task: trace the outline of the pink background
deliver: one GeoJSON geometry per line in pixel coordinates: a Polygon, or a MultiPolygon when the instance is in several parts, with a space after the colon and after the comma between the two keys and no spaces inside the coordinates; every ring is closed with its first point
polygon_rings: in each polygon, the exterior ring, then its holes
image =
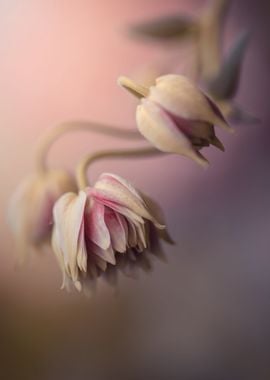
{"type": "MultiPolygon", "coordinates": [[[[160,45],[131,40],[125,35],[126,25],[172,12],[198,13],[204,1],[120,0],[57,0],[2,0],[0,4],[0,135],[1,139],[0,164],[1,175],[0,206],[1,238],[0,295],[3,309],[1,331],[5,348],[2,367],[6,376],[45,379],[82,379],[86,378],[105,379],[115,376],[125,378],[179,378],[198,379],[215,377],[234,380],[236,374],[244,374],[246,379],[265,379],[261,373],[270,373],[266,358],[269,351],[269,304],[270,270],[269,247],[269,189],[269,47],[266,42],[269,31],[269,7],[266,2],[234,1],[226,28],[226,47],[243,28],[251,29],[252,39],[244,64],[238,102],[262,119],[262,124],[253,126],[240,125],[234,137],[218,132],[226,147],[225,155],[213,149],[204,151],[212,164],[206,172],[184,158],[175,156],[137,161],[105,161],[94,166],[91,173],[94,178],[102,171],[110,171],[123,176],[159,201],[165,211],[169,228],[178,244],[174,249],[167,248],[169,260],[167,266],[157,262],[152,276],[141,275],[138,281],[122,280],[118,298],[106,290],[92,302],[76,295],[67,295],[59,290],[61,278],[53,256],[38,256],[21,269],[14,268],[14,245],[6,221],[6,210],[10,194],[19,182],[33,167],[33,153],[36,141],[46,129],[60,122],[75,118],[96,120],[126,127],[135,126],[135,100],[116,85],[118,75],[133,75],[137,70],[160,55],[160,45]]],[[[73,168],[80,156],[99,147],[126,146],[127,143],[84,133],[66,136],[54,146],[50,156],[51,164],[73,168]]]]}

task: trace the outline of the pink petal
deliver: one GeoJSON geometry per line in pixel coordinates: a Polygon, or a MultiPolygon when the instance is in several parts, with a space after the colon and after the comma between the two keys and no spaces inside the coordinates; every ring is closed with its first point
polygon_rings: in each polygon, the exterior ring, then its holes
{"type": "Polygon", "coordinates": [[[112,195],[110,192],[99,189],[92,189],[91,192],[91,196],[95,198],[95,200],[108,207],[125,216],[138,221],[143,222],[143,218],[139,215],[138,215],[134,212],[128,208],[117,202],[117,200],[112,200],[112,195]]]}
{"type": "MultiPolygon", "coordinates": [[[[143,203],[145,203],[144,202],[138,191],[126,180],[123,178],[117,175],[110,173],[104,173],[98,178],[100,179],[96,182],[99,183],[100,181],[114,184],[112,183],[120,184],[123,186],[136,197],[143,203]]],[[[94,187],[97,187],[98,189],[98,185],[94,187]]]]}
{"type": "Polygon", "coordinates": [[[87,238],[101,248],[105,250],[109,248],[110,244],[110,235],[104,219],[105,208],[103,204],[92,199],[92,203],[89,211],[87,211],[85,215],[86,231],[87,238]]]}
{"type": "Polygon", "coordinates": [[[121,222],[118,217],[117,213],[107,207],[105,209],[105,222],[107,226],[110,233],[111,241],[112,246],[114,250],[118,252],[122,252],[122,253],[126,251],[126,237],[125,230],[121,222]]]}
{"type": "Polygon", "coordinates": [[[123,179],[119,177],[109,174],[105,174],[102,178],[95,183],[94,189],[102,192],[102,196],[107,200],[114,203],[127,208],[134,213],[138,214],[137,215],[147,219],[151,219],[151,216],[148,211],[145,205],[143,200],[135,189],[123,179]]]}

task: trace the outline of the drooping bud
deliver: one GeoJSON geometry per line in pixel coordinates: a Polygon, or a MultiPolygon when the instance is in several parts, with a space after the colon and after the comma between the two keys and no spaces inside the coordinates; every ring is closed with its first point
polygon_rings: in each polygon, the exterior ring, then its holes
{"type": "MultiPolygon", "coordinates": [[[[146,96],[141,95],[141,103],[137,106],[136,119],[138,128],[142,135],[161,151],[183,155],[192,159],[203,166],[207,166],[208,162],[199,151],[203,147],[213,145],[222,150],[225,150],[222,144],[215,135],[214,126],[216,125],[229,131],[233,131],[224,118],[218,107],[214,102],[186,77],[178,75],[168,75],[157,78],[156,85],[150,87],[146,96]]],[[[128,87],[128,83],[132,83],[132,90],[136,91],[137,87],[132,81],[124,77],[120,77],[118,83],[126,88],[128,87]]]]}
{"type": "Polygon", "coordinates": [[[8,216],[10,225],[16,240],[16,244],[18,249],[21,254],[21,260],[23,260],[26,254],[30,251],[38,248],[48,241],[52,228],[52,211],[54,204],[61,195],[68,191],[72,191],[76,190],[75,179],[68,172],[61,170],[50,170],[43,172],[38,172],[30,176],[23,181],[16,190],[11,199],[8,216]]]}
{"type": "Polygon", "coordinates": [[[148,270],[151,263],[148,257],[149,252],[160,257],[160,239],[173,243],[166,231],[162,214],[157,205],[139,193],[134,187],[121,177],[111,174],[102,174],[94,187],[89,187],[79,192],[79,194],[69,193],[62,196],[54,206],[54,225],[52,241],[53,249],[58,259],[63,275],[63,287],[68,288],[72,283],[79,291],[89,285],[94,286],[98,277],[111,278],[119,269],[125,272],[127,268],[140,266],[144,264],[148,270]]]}

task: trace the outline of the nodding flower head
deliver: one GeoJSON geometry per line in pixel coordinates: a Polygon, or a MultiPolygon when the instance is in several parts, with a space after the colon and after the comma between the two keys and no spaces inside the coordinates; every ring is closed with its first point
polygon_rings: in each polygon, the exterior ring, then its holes
{"type": "Polygon", "coordinates": [[[52,228],[52,213],[53,205],[59,197],[68,191],[75,191],[77,187],[74,179],[68,172],[60,170],[49,170],[42,172],[38,172],[25,179],[18,187],[13,195],[10,204],[8,216],[10,225],[15,237],[18,250],[21,254],[21,261],[29,251],[34,250],[40,247],[45,243],[49,241],[50,235],[52,228]]]}
{"type": "Polygon", "coordinates": [[[58,200],[54,207],[54,226],[52,240],[52,247],[58,259],[63,275],[63,286],[68,288],[72,282],[78,290],[94,284],[99,276],[112,280],[120,269],[127,274],[131,270],[141,267],[146,270],[151,268],[150,254],[161,255],[159,240],[160,238],[168,242],[172,242],[165,228],[162,214],[157,205],[146,197],[142,195],[125,180],[118,176],[111,174],[102,174],[94,187],[88,187],[76,194],[71,192],[64,195],[58,200]]]}
{"type": "Polygon", "coordinates": [[[148,88],[136,84],[127,78],[123,77],[119,77],[119,84],[138,96],[141,100],[140,104],[137,106],[136,115],[137,126],[142,135],[157,148],[162,151],[170,153],[174,153],[186,156],[203,166],[207,166],[208,162],[199,151],[204,147],[213,145],[222,150],[224,150],[222,143],[216,138],[214,127],[216,125],[232,132],[221,112],[214,102],[186,77],[178,75],[172,75],[159,76],[156,80],[156,84],[148,88]]]}

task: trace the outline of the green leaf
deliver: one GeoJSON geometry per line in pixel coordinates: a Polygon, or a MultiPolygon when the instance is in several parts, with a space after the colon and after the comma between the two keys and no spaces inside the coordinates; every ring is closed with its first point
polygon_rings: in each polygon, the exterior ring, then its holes
{"type": "Polygon", "coordinates": [[[233,123],[244,124],[249,124],[249,125],[253,124],[257,124],[261,123],[261,120],[255,116],[249,113],[238,106],[234,104],[233,107],[231,115],[229,117],[229,121],[233,123]]]}

